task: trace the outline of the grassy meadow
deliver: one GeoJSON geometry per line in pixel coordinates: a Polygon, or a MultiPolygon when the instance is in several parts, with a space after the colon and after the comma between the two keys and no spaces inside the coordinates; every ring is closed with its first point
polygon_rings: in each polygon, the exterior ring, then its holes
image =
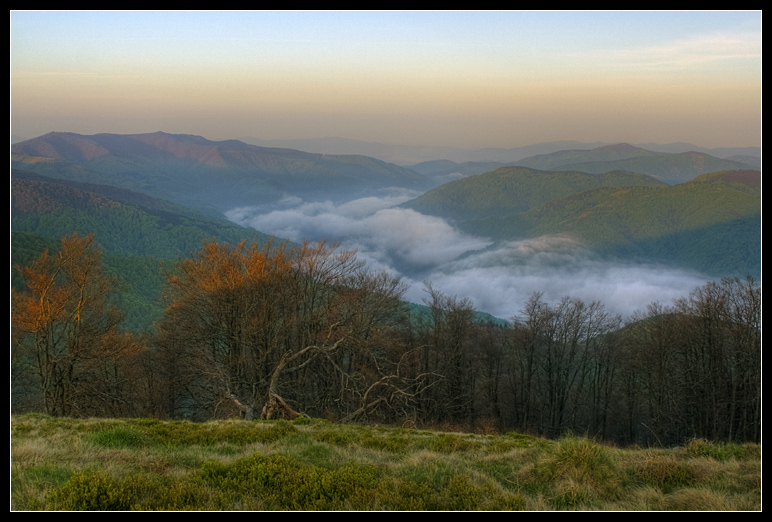
{"type": "Polygon", "coordinates": [[[292,422],[224,420],[201,423],[147,419],[72,419],[29,414],[11,417],[11,510],[20,510],[574,510],[719,510],[752,511],[761,509],[761,447],[755,444],[719,444],[696,439],[681,447],[663,449],[617,448],[572,435],[553,441],[512,432],[498,435],[355,425],[340,425],[317,419],[300,418],[292,422]]]}

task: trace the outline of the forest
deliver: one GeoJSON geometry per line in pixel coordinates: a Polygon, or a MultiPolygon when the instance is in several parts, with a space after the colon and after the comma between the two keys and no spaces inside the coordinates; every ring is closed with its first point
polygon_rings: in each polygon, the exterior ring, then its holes
{"type": "Polygon", "coordinates": [[[12,413],[39,411],[55,416],[184,419],[199,421],[222,418],[266,419],[323,418],[334,422],[520,432],[552,438],[571,433],[624,445],[673,446],[695,438],[732,442],[761,442],[761,284],[753,278],[726,278],[706,284],[670,304],[652,303],[626,320],[607,311],[601,302],[586,302],[570,296],[549,304],[540,293],[533,294],[510,321],[496,321],[479,314],[467,299],[437,291],[427,280],[423,307],[402,300],[406,285],[388,273],[370,270],[355,252],[327,242],[281,243],[204,243],[195,256],[178,260],[166,273],[163,316],[147,331],[139,333],[124,330],[120,287],[104,269],[101,248],[94,236],[71,235],[29,263],[13,268],[24,283],[22,289],[12,288],[11,361],[12,413]]]}

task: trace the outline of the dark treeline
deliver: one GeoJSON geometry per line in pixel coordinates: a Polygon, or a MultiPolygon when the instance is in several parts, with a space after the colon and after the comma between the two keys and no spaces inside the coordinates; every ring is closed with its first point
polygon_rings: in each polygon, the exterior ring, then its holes
{"type": "Polygon", "coordinates": [[[119,328],[121,319],[111,279],[101,271],[101,252],[93,237],[64,237],[60,250],[17,269],[28,288],[12,292],[12,412],[44,411],[52,415],[208,419],[233,417],[273,419],[306,415],[341,422],[366,422],[466,430],[519,431],[553,438],[571,432],[621,444],[675,445],[696,437],[718,441],[761,442],[761,295],[758,281],[729,278],[707,284],[668,306],[656,303],[626,320],[608,313],[602,304],[567,297],[552,305],[535,293],[508,325],[482,321],[468,300],[440,293],[427,282],[425,307],[403,303],[404,284],[386,273],[369,271],[354,253],[323,242],[296,246],[205,243],[195,258],[180,260],[168,276],[166,312],[150,333],[129,335],[119,328]]]}

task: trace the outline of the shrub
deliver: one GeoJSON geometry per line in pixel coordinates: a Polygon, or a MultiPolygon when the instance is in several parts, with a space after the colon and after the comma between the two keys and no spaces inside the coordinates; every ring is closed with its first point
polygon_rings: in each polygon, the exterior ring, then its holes
{"type": "Polygon", "coordinates": [[[314,436],[318,441],[338,446],[347,446],[357,441],[359,435],[356,435],[350,431],[339,428],[334,429],[324,429],[315,433],[314,436]]]}
{"type": "Polygon", "coordinates": [[[524,486],[535,492],[542,490],[556,508],[569,508],[598,503],[603,499],[611,499],[617,496],[621,485],[617,479],[617,469],[606,448],[587,439],[568,436],[558,441],[553,454],[548,456],[533,467],[524,486]]]}
{"type": "Polygon", "coordinates": [[[296,425],[311,425],[314,421],[309,417],[302,415],[296,418],[291,422],[296,425]]]}
{"type": "Polygon", "coordinates": [[[507,441],[511,441],[515,447],[527,448],[535,446],[543,447],[549,444],[545,439],[512,431],[506,433],[504,437],[507,441]]]}
{"type": "Polygon", "coordinates": [[[614,465],[605,448],[585,438],[565,437],[559,441],[554,456],[550,459],[548,469],[554,478],[560,478],[573,471],[579,471],[582,475],[599,482],[604,481],[613,471],[614,465]]]}
{"type": "Polygon", "coordinates": [[[118,511],[130,509],[132,502],[132,494],[113,479],[100,472],[76,472],[66,484],[53,490],[47,499],[60,509],[69,510],[105,510],[118,511]]]}
{"type": "Polygon", "coordinates": [[[404,435],[400,435],[395,432],[388,435],[389,436],[368,435],[364,436],[360,442],[361,445],[368,448],[386,451],[398,454],[404,454],[407,450],[411,443],[410,438],[404,435]]]}
{"type": "Polygon", "coordinates": [[[226,494],[220,491],[214,490],[199,481],[191,480],[174,481],[164,480],[147,489],[145,498],[133,508],[144,510],[220,510],[229,508],[229,500],[232,495],[226,494]]]}
{"type": "Polygon", "coordinates": [[[223,491],[239,491],[252,498],[260,498],[263,504],[262,509],[294,509],[327,510],[342,509],[355,498],[358,504],[365,497],[364,491],[376,488],[379,473],[374,466],[350,464],[331,470],[303,463],[293,458],[280,455],[265,456],[256,454],[228,465],[217,462],[207,462],[198,473],[202,480],[223,491]]]}
{"type": "Polygon", "coordinates": [[[472,485],[468,477],[463,475],[458,475],[450,479],[447,488],[447,492],[449,504],[449,509],[454,510],[462,510],[466,511],[479,509],[482,497],[480,489],[472,485]]]}

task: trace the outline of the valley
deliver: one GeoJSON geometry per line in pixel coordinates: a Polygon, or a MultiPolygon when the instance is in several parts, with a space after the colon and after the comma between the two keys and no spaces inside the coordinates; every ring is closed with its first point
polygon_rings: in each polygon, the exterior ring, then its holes
{"type": "MultiPolygon", "coordinates": [[[[545,152],[564,143],[523,148],[519,153],[542,152],[506,165],[493,160],[464,164],[442,159],[409,169],[366,156],[330,154],[252,145],[236,140],[214,142],[198,136],[165,134],[84,136],[70,133],[52,133],[12,146],[13,186],[12,230],[58,239],[70,231],[95,232],[107,254],[171,259],[192,254],[206,237],[228,242],[273,236],[297,242],[327,239],[355,249],[371,268],[386,270],[409,282],[408,299],[420,304],[426,297],[421,283],[432,280],[446,292],[471,299],[478,309],[509,320],[531,293],[542,290],[553,301],[568,293],[603,302],[625,316],[655,300],[668,302],[713,277],[760,275],[760,172],[737,160],[717,158],[704,152],[656,152],[625,144],[545,152]],[[119,201],[110,205],[69,200],[63,184],[119,201]],[[60,199],[57,208],[24,208],[30,198],[39,202],[60,199]]],[[[386,154],[385,148],[369,144],[371,151],[386,154]]],[[[361,143],[350,141],[348,153],[361,143]]],[[[748,151],[724,150],[723,155],[748,151]]]]}

